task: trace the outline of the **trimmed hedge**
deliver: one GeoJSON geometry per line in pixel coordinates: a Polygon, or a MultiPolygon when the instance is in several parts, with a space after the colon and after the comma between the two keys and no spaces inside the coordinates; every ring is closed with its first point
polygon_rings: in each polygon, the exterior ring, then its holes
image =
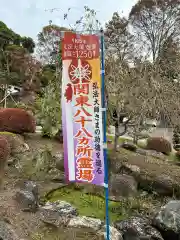
{"type": "Polygon", "coordinates": [[[171,153],[172,149],[171,143],[166,139],[165,139],[162,137],[151,137],[153,138],[149,138],[147,141],[147,149],[152,150],[163,153],[167,155],[169,155],[171,153]]]}
{"type": "Polygon", "coordinates": [[[5,167],[7,163],[8,158],[10,154],[10,146],[8,142],[5,138],[1,137],[0,138],[0,186],[1,186],[3,181],[5,169],[5,167]]]}
{"type": "Polygon", "coordinates": [[[0,131],[3,131],[16,133],[20,134],[25,133],[34,133],[36,129],[36,122],[34,117],[29,113],[23,109],[15,108],[1,108],[0,111],[0,131]]]}

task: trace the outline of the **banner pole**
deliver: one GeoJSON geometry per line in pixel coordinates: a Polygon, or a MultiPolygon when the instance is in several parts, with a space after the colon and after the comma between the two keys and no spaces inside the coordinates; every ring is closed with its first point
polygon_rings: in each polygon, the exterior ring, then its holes
{"type": "Polygon", "coordinates": [[[101,82],[102,102],[103,120],[103,143],[104,147],[103,151],[104,155],[104,161],[105,175],[104,179],[105,195],[105,205],[106,223],[106,240],[110,240],[110,236],[109,221],[109,206],[108,208],[109,202],[108,204],[109,198],[108,179],[108,166],[107,151],[107,147],[106,128],[106,108],[105,89],[105,75],[104,56],[104,34],[102,29],[101,31],[100,39],[101,53],[101,82]]]}

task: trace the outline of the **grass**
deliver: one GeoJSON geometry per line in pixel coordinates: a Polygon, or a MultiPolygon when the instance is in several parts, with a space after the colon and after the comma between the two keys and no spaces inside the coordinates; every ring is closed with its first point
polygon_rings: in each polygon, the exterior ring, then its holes
{"type": "MultiPolygon", "coordinates": [[[[118,144],[125,142],[126,141],[131,142],[133,141],[124,137],[119,137],[118,142],[120,143],[118,144]]],[[[114,142],[114,136],[111,136],[107,135],[107,140],[110,140],[114,142]]]]}
{"type": "Polygon", "coordinates": [[[16,136],[16,134],[9,132],[0,132],[0,135],[5,135],[16,136]]]}
{"type": "MultiPolygon", "coordinates": [[[[121,144],[126,141],[127,142],[133,143],[133,141],[132,140],[125,137],[119,137],[118,142],[120,144],[121,144]]],[[[141,139],[140,141],[139,139],[137,146],[141,148],[145,148],[146,146],[146,142],[145,141],[141,139]]],[[[114,142],[114,137],[112,136],[107,135],[107,140],[112,140],[110,141],[114,142]]]]}
{"type": "Polygon", "coordinates": [[[169,160],[174,162],[175,164],[179,165],[180,163],[180,159],[176,154],[176,152],[172,152],[168,157],[169,160]]]}

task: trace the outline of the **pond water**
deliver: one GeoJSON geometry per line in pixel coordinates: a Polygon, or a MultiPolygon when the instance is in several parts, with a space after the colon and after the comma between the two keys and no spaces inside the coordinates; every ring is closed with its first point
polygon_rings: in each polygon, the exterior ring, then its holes
{"type": "MultiPolygon", "coordinates": [[[[81,192],[83,191],[73,189],[73,187],[63,187],[59,189],[48,195],[47,200],[52,201],[62,200],[70,203],[75,207],[77,208],[80,215],[85,216],[91,217],[98,218],[102,220],[105,220],[105,201],[103,197],[101,197],[94,195],[81,192]]],[[[120,220],[125,217],[123,212],[123,216],[121,215],[122,213],[121,209],[123,209],[122,203],[119,202],[109,201],[109,209],[110,219],[111,221],[120,220]]]]}
{"type": "MultiPolygon", "coordinates": [[[[53,191],[46,196],[46,200],[53,202],[59,200],[68,202],[78,209],[79,215],[84,216],[97,218],[103,221],[105,220],[105,202],[103,198],[99,196],[92,195],[85,193],[81,190],[74,189],[74,187],[70,186],[63,187],[53,191]]],[[[74,229],[66,228],[58,228],[60,229],[52,228],[45,228],[43,232],[42,228],[40,234],[33,235],[33,240],[72,240],[98,240],[101,238],[91,231],[91,230],[83,228],[84,229],[80,229],[72,228],[74,229]]],[[[113,221],[118,220],[116,219],[122,220],[122,215],[119,213],[120,209],[123,209],[122,204],[117,202],[109,201],[109,208],[110,220],[113,221]]]]}

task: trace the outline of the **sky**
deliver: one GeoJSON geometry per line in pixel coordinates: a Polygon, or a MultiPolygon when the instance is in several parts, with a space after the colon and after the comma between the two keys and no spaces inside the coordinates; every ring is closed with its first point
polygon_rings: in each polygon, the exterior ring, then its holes
{"type": "Polygon", "coordinates": [[[132,7],[136,2],[138,0],[18,0],[13,2],[12,0],[0,0],[0,20],[4,22],[7,26],[17,33],[23,36],[27,36],[31,37],[36,40],[37,35],[41,30],[43,26],[48,25],[50,19],[53,23],[62,26],[68,26],[69,24],[73,24],[82,16],[83,12],[83,7],[87,6],[96,11],[98,20],[103,24],[111,19],[113,12],[118,11],[121,15],[127,16],[132,7]],[[64,21],[63,18],[63,14],[67,12],[68,8],[71,8],[68,15],[68,20],[64,21]],[[55,9],[52,13],[50,10],[55,8],[55,9]]]}

